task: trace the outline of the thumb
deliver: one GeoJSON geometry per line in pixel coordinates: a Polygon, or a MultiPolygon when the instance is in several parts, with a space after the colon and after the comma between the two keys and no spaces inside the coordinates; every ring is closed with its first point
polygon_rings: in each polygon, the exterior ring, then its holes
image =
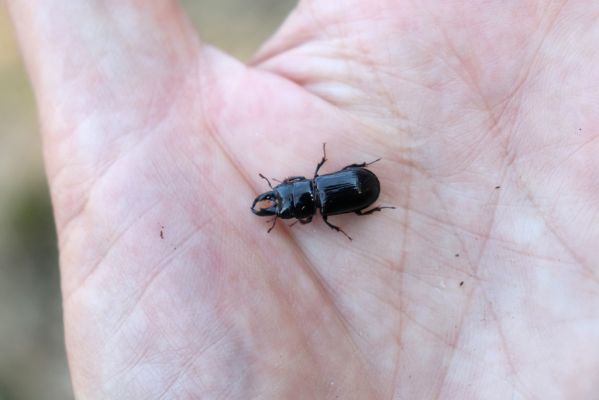
{"type": "MultiPolygon", "coordinates": [[[[59,123],[59,112],[78,112],[86,102],[103,100],[111,90],[117,87],[124,93],[123,86],[134,89],[142,82],[149,85],[153,82],[144,81],[148,76],[165,71],[171,71],[197,55],[197,40],[195,32],[174,0],[158,0],[143,2],[130,0],[120,1],[99,0],[93,1],[78,0],[66,2],[55,0],[40,3],[34,0],[8,0],[8,4],[41,110],[43,122],[59,123]]],[[[80,117],[77,113],[64,120],[80,117]]]]}
{"type": "Polygon", "coordinates": [[[199,39],[175,0],[134,1],[86,0],[61,1],[7,0],[9,10],[13,20],[32,82],[40,114],[46,163],[59,230],[82,205],[85,194],[103,167],[115,160],[124,149],[137,142],[171,105],[172,93],[178,92],[197,65],[201,47],[199,39]]]}

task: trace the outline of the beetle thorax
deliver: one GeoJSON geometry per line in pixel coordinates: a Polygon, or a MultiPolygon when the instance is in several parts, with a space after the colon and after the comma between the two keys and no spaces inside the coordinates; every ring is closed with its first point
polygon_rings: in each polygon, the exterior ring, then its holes
{"type": "Polygon", "coordinates": [[[278,213],[279,217],[284,219],[295,218],[302,219],[314,215],[316,210],[315,205],[312,184],[313,183],[308,179],[300,181],[280,185],[274,189],[277,193],[278,213]]]}

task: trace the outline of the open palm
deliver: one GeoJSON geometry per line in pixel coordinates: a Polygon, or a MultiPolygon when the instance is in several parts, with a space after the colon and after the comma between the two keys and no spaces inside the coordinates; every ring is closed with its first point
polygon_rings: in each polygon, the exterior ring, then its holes
{"type": "Polygon", "coordinates": [[[9,1],[40,106],[46,161],[59,235],[67,347],[75,392],[79,398],[474,399],[590,399],[597,395],[599,366],[599,42],[599,3],[588,1],[350,1],[304,0],[248,66],[200,42],[174,1],[9,1]],[[257,173],[277,178],[313,174],[324,141],[329,145],[325,173],[349,164],[383,158],[371,168],[382,181],[379,203],[398,207],[366,217],[351,215],[330,218],[354,238],[352,243],[317,219],[310,225],[281,225],[267,235],[268,225],[249,211],[252,199],[267,188],[257,173]]]}

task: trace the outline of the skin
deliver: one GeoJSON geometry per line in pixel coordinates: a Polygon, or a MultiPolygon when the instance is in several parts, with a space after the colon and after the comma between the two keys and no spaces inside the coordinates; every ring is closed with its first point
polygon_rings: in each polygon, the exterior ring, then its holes
{"type": "Polygon", "coordinates": [[[39,104],[46,164],[59,238],[67,352],[77,398],[336,399],[591,399],[599,391],[599,156],[599,3],[595,1],[411,1],[395,0],[302,1],[279,30],[246,65],[200,41],[175,1],[7,0],[39,104]],[[298,174],[310,176],[321,156],[321,142],[329,145],[324,174],[350,163],[383,159],[372,167],[384,188],[378,203],[399,208],[363,217],[351,215],[330,218],[355,239],[352,243],[320,221],[290,229],[282,223],[268,236],[266,223],[248,210],[253,198],[267,188],[257,172],[280,178],[298,174]]]}

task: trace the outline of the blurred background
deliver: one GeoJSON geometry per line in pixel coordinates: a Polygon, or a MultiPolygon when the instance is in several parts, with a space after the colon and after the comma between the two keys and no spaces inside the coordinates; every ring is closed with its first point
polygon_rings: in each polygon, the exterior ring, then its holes
{"type": "MultiPolygon", "coordinates": [[[[41,147],[36,118],[35,104],[4,4],[0,0],[0,400],[42,399],[48,400],[73,398],[70,385],[64,347],[56,242],[49,198],[42,165],[41,147]]],[[[182,2],[203,39],[229,52],[242,60],[248,59],[262,42],[275,31],[295,4],[292,0],[188,0],[182,2]]]]}

